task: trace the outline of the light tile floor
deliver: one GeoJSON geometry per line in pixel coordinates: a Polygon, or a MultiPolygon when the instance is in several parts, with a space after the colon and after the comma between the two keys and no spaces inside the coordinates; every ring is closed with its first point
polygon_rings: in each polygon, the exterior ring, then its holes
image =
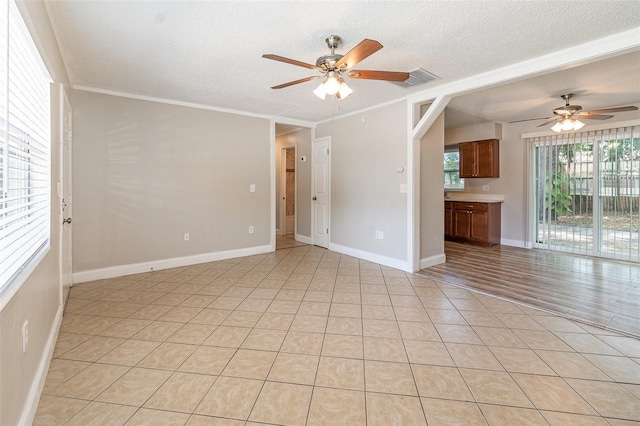
{"type": "Polygon", "coordinates": [[[35,425],[246,425],[269,424],[298,425],[445,425],[453,424],[530,425],[626,425],[640,422],[640,341],[515,304],[312,246],[301,246],[267,254],[79,284],[73,287],[35,420],[35,425]]]}

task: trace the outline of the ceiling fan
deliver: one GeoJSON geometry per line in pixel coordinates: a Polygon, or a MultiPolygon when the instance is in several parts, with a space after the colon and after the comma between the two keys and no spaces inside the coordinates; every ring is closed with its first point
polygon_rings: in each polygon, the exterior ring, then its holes
{"type": "Polygon", "coordinates": [[[565,94],[560,96],[565,101],[565,105],[557,108],[553,110],[554,116],[512,121],[509,123],[513,123],[546,119],[551,119],[537,126],[542,127],[555,122],[551,129],[557,132],[564,130],[578,130],[584,126],[584,123],[580,122],[579,119],[589,119],[604,120],[612,118],[614,116],[605,114],[638,110],[637,106],[626,106],[613,108],[609,108],[587,111],[582,111],[581,105],[570,105],[570,99],[575,95],[571,94],[565,94]]]}
{"type": "Polygon", "coordinates": [[[365,70],[353,70],[352,68],[358,63],[379,50],[383,47],[378,41],[365,39],[344,55],[335,53],[335,49],[342,43],[341,36],[331,35],[325,39],[331,53],[318,58],[315,65],[272,54],[263,54],[263,58],[274,60],[314,70],[320,72],[321,76],[312,76],[271,87],[273,89],[279,89],[321,78],[325,79],[313,93],[325,100],[326,94],[335,95],[339,98],[345,98],[353,92],[345,83],[343,75],[356,79],[364,79],[403,82],[409,78],[409,72],[400,72],[365,70]]]}

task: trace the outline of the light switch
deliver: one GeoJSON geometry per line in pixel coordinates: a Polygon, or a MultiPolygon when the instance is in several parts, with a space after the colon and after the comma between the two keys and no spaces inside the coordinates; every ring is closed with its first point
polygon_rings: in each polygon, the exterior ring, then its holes
{"type": "Polygon", "coordinates": [[[257,190],[256,189],[255,184],[250,184],[250,192],[253,193],[257,190]]]}
{"type": "Polygon", "coordinates": [[[403,193],[407,193],[407,184],[400,184],[400,192],[403,193]]]}

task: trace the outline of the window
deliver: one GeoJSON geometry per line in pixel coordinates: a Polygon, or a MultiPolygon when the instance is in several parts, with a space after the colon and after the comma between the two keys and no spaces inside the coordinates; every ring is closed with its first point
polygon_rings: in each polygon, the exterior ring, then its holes
{"type": "Polygon", "coordinates": [[[640,125],[630,125],[625,127],[605,128],[583,132],[564,132],[556,135],[535,137],[527,139],[535,165],[530,197],[532,203],[531,220],[534,247],[538,248],[614,258],[627,261],[640,262],[640,125]]]}
{"type": "Polygon", "coordinates": [[[460,156],[457,146],[455,150],[444,151],[444,188],[447,190],[464,190],[464,179],[459,177],[459,164],[460,156]]]}
{"type": "Polygon", "coordinates": [[[0,293],[4,294],[5,290],[12,285],[19,286],[19,282],[28,274],[49,246],[50,228],[50,78],[15,3],[11,0],[0,5],[0,183],[1,187],[0,202],[0,293]]]}

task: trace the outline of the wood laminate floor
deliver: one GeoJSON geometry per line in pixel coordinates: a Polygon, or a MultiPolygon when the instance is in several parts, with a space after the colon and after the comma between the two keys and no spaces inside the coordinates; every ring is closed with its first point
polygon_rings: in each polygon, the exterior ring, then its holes
{"type": "Polygon", "coordinates": [[[607,259],[588,257],[550,251],[503,246],[488,248],[452,242],[445,242],[446,262],[420,271],[421,275],[543,309],[610,329],[640,337],[640,265],[607,259]]]}

